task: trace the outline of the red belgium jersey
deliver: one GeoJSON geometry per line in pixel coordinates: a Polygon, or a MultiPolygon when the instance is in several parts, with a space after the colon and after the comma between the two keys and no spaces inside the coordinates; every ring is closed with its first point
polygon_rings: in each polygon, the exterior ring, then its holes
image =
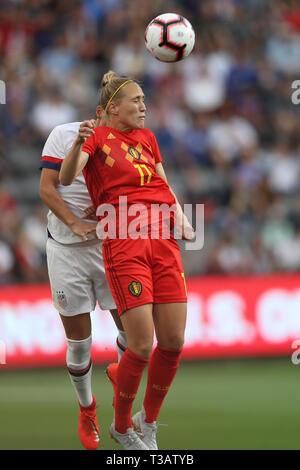
{"type": "Polygon", "coordinates": [[[175,199],[169,188],[168,184],[156,173],[155,165],[163,160],[162,159],[156,139],[152,131],[145,129],[136,129],[129,132],[120,131],[106,126],[94,128],[95,133],[88,138],[81,149],[89,154],[89,159],[83,171],[89,193],[95,208],[102,204],[110,204],[115,207],[118,226],[119,204],[119,196],[127,196],[127,208],[134,204],[141,204],[149,209],[154,204],[166,204],[170,207],[176,204],[175,199]]]}

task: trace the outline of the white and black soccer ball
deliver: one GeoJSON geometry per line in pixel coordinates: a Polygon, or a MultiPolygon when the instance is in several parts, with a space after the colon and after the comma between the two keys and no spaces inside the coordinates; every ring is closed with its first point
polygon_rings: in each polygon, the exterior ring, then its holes
{"type": "Polygon", "coordinates": [[[145,33],[145,43],[147,48],[154,57],[159,60],[165,62],[177,62],[187,57],[193,49],[195,41],[195,34],[191,23],[184,17],[174,13],[166,13],[158,16],[151,21],[147,27],[145,33]]]}

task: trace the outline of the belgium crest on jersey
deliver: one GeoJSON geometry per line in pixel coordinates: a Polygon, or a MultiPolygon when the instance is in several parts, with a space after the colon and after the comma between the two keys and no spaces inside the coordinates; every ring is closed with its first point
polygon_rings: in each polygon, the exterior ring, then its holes
{"type": "Polygon", "coordinates": [[[137,297],[140,296],[140,295],[142,291],[142,284],[138,281],[133,281],[129,284],[128,288],[130,292],[132,295],[137,297]]]}
{"type": "Polygon", "coordinates": [[[141,156],[139,152],[136,148],[132,147],[129,147],[128,152],[131,156],[137,160],[141,160],[140,159],[141,156]]]}

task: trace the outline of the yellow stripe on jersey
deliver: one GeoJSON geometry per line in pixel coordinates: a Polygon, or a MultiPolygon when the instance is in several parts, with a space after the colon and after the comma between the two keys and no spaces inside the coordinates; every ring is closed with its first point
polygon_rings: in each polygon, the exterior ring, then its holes
{"type": "Polygon", "coordinates": [[[181,273],[182,278],[183,278],[185,288],[186,296],[187,294],[187,290],[185,277],[184,273],[181,273]]]}

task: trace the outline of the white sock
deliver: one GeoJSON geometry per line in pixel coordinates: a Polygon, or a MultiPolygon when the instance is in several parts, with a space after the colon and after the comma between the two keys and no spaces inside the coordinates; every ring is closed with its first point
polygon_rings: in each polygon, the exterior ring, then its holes
{"type": "Polygon", "coordinates": [[[121,358],[127,347],[127,341],[125,331],[119,330],[118,331],[118,336],[116,340],[116,343],[118,355],[118,362],[120,362],[121,358]]]}
{"type": "Polygon", "coordinates": [[[91,357],[90,353],[92,344],[92,336],[82,340],[72,340],[67,338],[67,348],[66,361],[69,374],[72,383],[75,389],[79,402],[83,406],[88,406],[92,403],[93,399],[91,386],[92,366],[91,357]]]}

